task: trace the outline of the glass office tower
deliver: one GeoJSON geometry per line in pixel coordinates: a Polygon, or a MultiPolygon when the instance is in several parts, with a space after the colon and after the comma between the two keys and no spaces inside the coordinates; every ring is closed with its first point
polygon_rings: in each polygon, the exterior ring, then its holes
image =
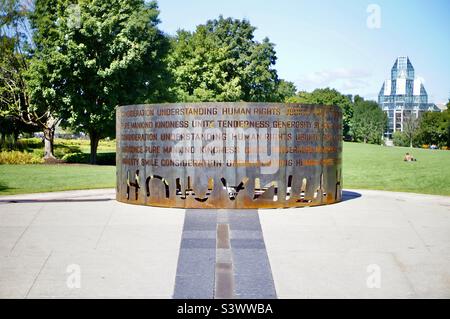
{"type": "Polygon", "coordinates": [[[385,136],[391,138],[394,131],[403,131],[403,125],[405,120],[410,117],[418,118],[423,112],[430,111],[441,111],[436,105],[428,102],[428,96],[421,80],[415,77],[415,71],[408,57],[398,57],[395,62],[391,70],[391,78],[385,81],[380,91],[378,98],[378,103],[381,109],[387,114],[389,123],[385,136]]]}

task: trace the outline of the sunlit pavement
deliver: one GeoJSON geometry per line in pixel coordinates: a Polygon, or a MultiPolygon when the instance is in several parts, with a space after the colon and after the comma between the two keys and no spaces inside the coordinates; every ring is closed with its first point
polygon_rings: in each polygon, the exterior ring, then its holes
{"type": "Polygon", "coordinates": [[[323,207],[275,210],[189,210],[156,208],[128,205],[116,202],[114,190],[108,189],[0,197],[0,298],[12,298],[270,298],[450,298],[450,197],[360,190],[345,191],[343,203],[323,207]]]}

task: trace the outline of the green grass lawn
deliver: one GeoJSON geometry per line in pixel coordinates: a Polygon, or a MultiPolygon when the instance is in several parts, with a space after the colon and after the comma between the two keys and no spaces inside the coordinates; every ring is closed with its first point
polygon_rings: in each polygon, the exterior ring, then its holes
{"type": "Polygon", "coordinates": [[[107,188],[115,187],[115,167],[111,166],[73,165],[38,165],[0,165],[0,195],[58,191],[84,189],[107,188]]]}
{"type": "Polygon", "coordinates": [[[370,189],[394,191],[421,193],[429,194],[450,195],[450,151],[419,149],[414,149],[402,147],[389,147],[373,145],[368,145],[356,143],[344,143],[343,156],[343,182],[344,188],[363,189],[370,189]],[[404,162],[403,157],[407,151],[411,154],[418,160],[415,162],[404,162]]]}
{"type": "MultiPolygon", "coordinates": [[[[445,195],[450,196],[450,151],[415,149],[396,147],[388,147],[350,143],[344,143],[343,164],[343,184],[345,189],[371,189],[445,195]],[[403,157],[406,152],[410,152],[417,158],[417,162],[403,162],[403,157]]],[[[115,166],[65,165],[0,165],[0,195],[40,192],[80,189],[87,189],[115,187],[115,166]]]]}

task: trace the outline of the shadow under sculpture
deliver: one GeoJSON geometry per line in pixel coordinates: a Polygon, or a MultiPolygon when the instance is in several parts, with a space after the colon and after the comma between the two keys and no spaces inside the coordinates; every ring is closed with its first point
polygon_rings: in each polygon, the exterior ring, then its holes
{"type": "Polygon", "coordinates": [[[154,206],[188,208],[274,208],[312,206],[339,202],[342,198],[342,113],[339,107],[332,106],[269,103],[210,103],[131,105],[117,108],[117,200],[125,203],[154,206]]]}

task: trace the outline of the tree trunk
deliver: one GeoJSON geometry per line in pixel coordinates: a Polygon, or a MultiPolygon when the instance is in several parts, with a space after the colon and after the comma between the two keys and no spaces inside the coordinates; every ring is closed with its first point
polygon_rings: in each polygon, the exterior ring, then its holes
{"type": "Polygon", "coordinates": [[[55,128],[53,127],[47,127],[43,129],[44,137],[44,159],[47,160],[53,160],[57,158],[54,155],[54,134],[55,128]]]}
{"type": "Polygon", "coordinates": [[[96,131],[92,131],[89,133],[90,141],[90,164],[95,165],[97,162],[97,151],[99,140],[99,135],[96,131]]]}
{"type": "Polygon", "coordinates": [[[54,154],[54,138],[56,127],[57,124],[59,120],[54,118],[50,115],[45,121],[40,123],[40,127],[41,127],[44,134],[44,159],[46,162],[53,163],[57,160],[54,154]]]}

